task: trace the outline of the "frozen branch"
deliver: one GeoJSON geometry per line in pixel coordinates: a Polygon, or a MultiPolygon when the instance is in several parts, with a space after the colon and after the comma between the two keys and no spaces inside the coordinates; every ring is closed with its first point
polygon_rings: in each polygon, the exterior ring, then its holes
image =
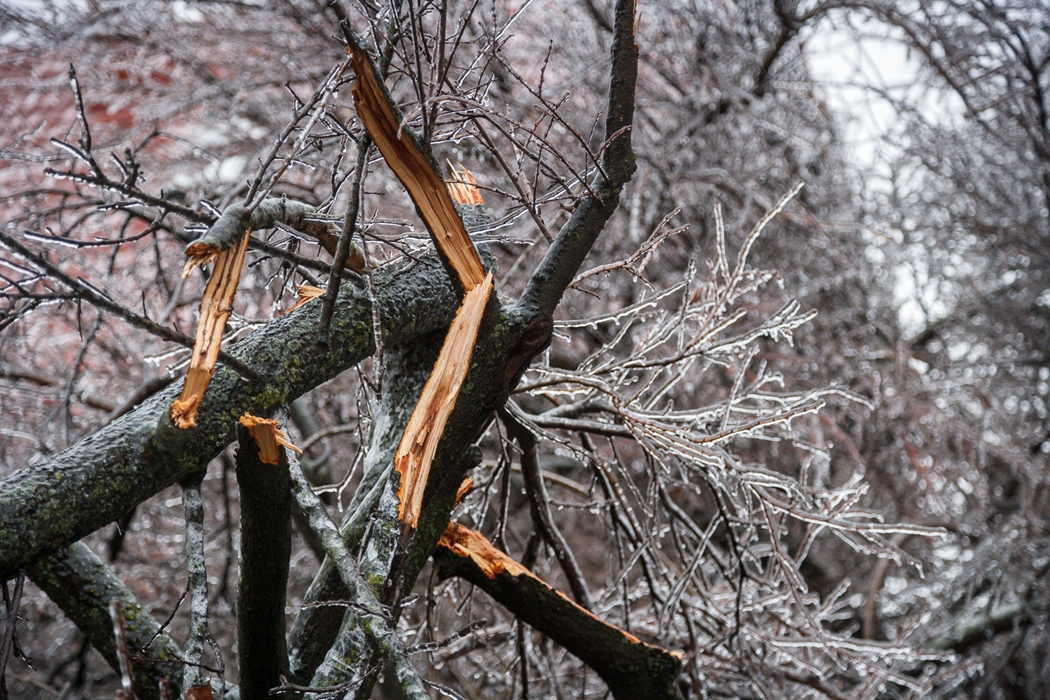
{"type": "Polygon", "coordinates": [[[125,633],[132,656],[135,685],[140,700],[160,699],[160,684],[167,679],[174,694],[178,694],[182,679],[182,651],[109,568],[85,545],[78,542],[32,564],[28,570],[29,576],[87,637],[93,647],[98,650],[114,670],[120,669],[109,606],[114,599],[120,601],[125,633]]]}
{"type": "Polygon", "coordinates": [[[185,649],[185,662],[183,684],[188,696],[201,686],[211,685],[203,673],[203,650],[210,636],[208,630],[208,605],[207,578],[204,549],[204,508],[199,487],[205,473],[200,472],[183,483],[183,503],[185,514],[186,537],[185,544],[187,563],[187,588],[189,592],[190,609],[189,635],[185,649]]]}
{"type": "MultiPolygon", "coordinates": [[[[296,458],[288,454],[293,495],[308,518],[310,525],[320,536],[329,560],[334,564],[351,597],[363,612],[359,613],[353,608],[347,608],[345,619],[349,620],[352,628],[360,627],[368,641],[391,661],[398,670],[399,681],[409,698],[428,697],[419,676],[411,666],[403,647],[395,635],[389,610],[380,603],[369,583],[363,579],[345,542],[303,473],[296,458]]],[[[311,685],[323,687],[326,668],[323,664],[311,685]]],[[[361,655],[366,648],[359,646],[360,636],[355,633],[353,637],[354,647],[361,655]]]]}
{"type": "Polygon", "coordinates": [[[595,608],[583,574],[568,544],[555,523],[550,508],[550,501],[543,478],[538,456],[536,436],[510,413],[504,410],[500,415],[510,434],[518,443],[521,450],[521,470],[524,478],[533,518],[534,526],[538,528],[545,542],[553,550],[572,591],[577,604],[592,612],[595,608]]]}
{"type": "Polygon", "coordinates": [[[552,315],[564,292],[572,281],[588,253],[617,207],[622,189],[631,178],[636,168],[631,138],[638,70],[638,47],[635,41],[635,0],[617,0],[614,12],[614,32],[611,52],[612,62],[605,128],[606,149],[602,155],[601,164],[604,175],[598,176],[590,188],[593,193],[584,197],[558,234],[530,281],[517,305],[545,318],[552,315]]]}
{"type": "Polygon", "coordinates": [[[441,538],[434,559],[444,576],[455,575],[466,579],[486,592],[520,619],[547,635],[597,672],[617,700],[675,699],[680,697],[677,682],[682,663],[681,655],[644,642],[632,635],[602,620],[551,587],[493,545],[480,534],[452,522],[441,538]]]}

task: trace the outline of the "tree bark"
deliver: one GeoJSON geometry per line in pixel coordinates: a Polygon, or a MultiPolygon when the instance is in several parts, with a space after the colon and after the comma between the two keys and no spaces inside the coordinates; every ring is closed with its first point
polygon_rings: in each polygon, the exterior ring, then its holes
{"type": "MultiPolygon", "coordinates": [[[[158,421],[166,421],[167,408],[181,390],[181,383],[162,391],[131,412],[60,453],[18,471],[0,482],[0,578],[10,579],[26,564],[70,544],[120,517],[127,510],[200,468],[232,441],[234,421],[246,412],[264,417],[364,359],[375,350],[371,304],[363,291],[348,285],[342,289],[332,326],[332,341],[326,351],[318,347],[316,331],[321,303],[309,303],[264,327],[229,348],[229,354],[250,363],[262,381],[246,381],[223,365],[217,368],[193,430],[180,431],[169,425],[158,430],[158,421]]],[[[448,326],[458,306],[447,275],[438,260],[426,258],[375,274],[385,343],[388,348],[448,326]]]]}
{"type": "Polygon", "coordinates": [[[259,447],[247,428],[240,424],[237,431],[239,446],[236,457],[236,472],[240,497],[240,526],[241,530],[237,598],[237,625],[240,690],[242,700],[266,700],[269,696],[269,690],[280,685],[280,677],[288,671],[285,620],[286,595],[291,551],[291,488],[287,461],[281,449],[276,465],[261,459],[259,447]]]}
{"type": "Polygon", "coordinates": [[[456,575],[473,583],[511,611],[516,617],[541,631],[596,671],[606,683],[616,700],[673,700],[680,697],[676,683],[683,663],[680,655],[642,641],[630,634],[600,619],[547,584],[494,546],[480,534],[452,522],[439,542],[434,558],[442,577],[456,575]]]}
{"type": "Polygon", "coordinates": [[[138,697],[144,700],[160,699],[160,682],[167,677],[172,695],[178,696],[182,675],[182,652],[127,588],[99,558],[84,544],[76,543],[58,551],[51,557],[38,560],[28,568],[27,574],[62,610],[115,670],[119,668],[109,604],[115,599],[120,601],[129,648],[132,654],[135,686],[138,697]]]}

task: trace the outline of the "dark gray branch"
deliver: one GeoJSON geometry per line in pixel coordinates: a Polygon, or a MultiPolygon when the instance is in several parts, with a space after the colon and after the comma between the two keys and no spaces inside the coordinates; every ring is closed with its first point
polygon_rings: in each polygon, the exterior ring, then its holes
{"type": "Polygon", "coordinates": [[[116,671],[119,665],[109,606],[113,599],[120,601],[135,674],[135,685],[139,699],[152,700],[160,697],[159,684],[162,679],[169,678],[172,696],[179,697],[182,677],[181,651],[168,635],[160,631],[160,626],[109,568],[84,544],[76,543],[55,553],[52,557],[36,561],[28,569],[29,576],[62,610],[116,671]]]}
{"type": "MultiPolygon", "coordinates": [[[[229,348],[230,356],[249,359],[263,381],[245,382],[227,367],[218,368],[201,406],[195,430],[165,432],[165,439],[155,440],[157,424],[181,389],[180,383],[162,391],[137,408],[64,451],[17,472],[0,482],[0,578],[8,579],[29,562],[69,544],[116,519],[133,506],[200,468],[232,441],[234,421],[246,412],[264,417],[372,354],[374,347],[371,304],[363,293],[347,285],[341,292],[332,325],[332,345],[320,353],[315,342],[320,303],[309,303],[269,324],[229,348]]],[[[447,276],[434,258],[412,264],[411,274],[402,274],[403,268],[381,271],[376,276],[385,343],[390,347],[448,326],[457,305],[447,276]]]]}
{"type": "Polygon", "coordinates": [[[615,9],[611,78],[605,129],[606,147],[600,160],[605,176],[598,176],[590,189],[593,193],[583,198],[561,230],[529,282],[518,304],[521,309],[547,318],[551,315],[609,219],[617,208],[622,189],[631,178],[636,168],[631,136],[635,104],[639,53],[634,34],[635,4],[634,0],[618,0],[615,9]]]}
{"type": "Polygon", "coordinates": [[[478,586],[522,621],[544,633],[597,672],[617,700],[679,700],[678,680],[682,664],[681,655],[647,643],[593,615],[511,560],[477,535],[469,555],[460,548],[448,546],[445,538],[433,554],[441,577],[458,576],[478,586]],[[502,567],[484,570],[474,557],[484,560],[502,559],[502,567]]]}
{"type": "Polygon", "coordinates": [[[521,449],[521,469],[525,482],[533,519],[535,524],[547,545],[553,550],[577,603],[588,610],[593,612],[595,608],[588,589],[585,578],[568,544],[557,527],[550,509],[550,500],[543,479],[542,470],[539,463],[536,436],[509,411],[501,411],[500,416],[510,435],[518,444],[521,449]]]}
{"type": "Polygon", "coordinates": [[[240,520],[241,532],[237,597],[237,624],[240,691],[242,700],[267,700],[270,689],[280,685],[280,677],[288,672],[288,660],[285,639],[285,607],[291,545],[291,496],[288,466],[283,457],[278,465],[268,464],[260,459],[258,445],[243,425],[237,428],[239,447],[236,456],[236,473],[240,497],[240,520]]]}

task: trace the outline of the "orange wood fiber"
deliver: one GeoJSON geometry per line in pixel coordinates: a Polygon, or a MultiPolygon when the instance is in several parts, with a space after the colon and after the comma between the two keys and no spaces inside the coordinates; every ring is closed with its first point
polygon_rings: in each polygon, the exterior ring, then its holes
{"type": "Polygon", "coordinates": [[[296,285],[296,291],[298,296],[298,300],[292,310],[296,309],[308,302],[323,295],[326,290],[322,288],[305,284],[296,285]]]}
{"type": "Polygon", "coordinates": [[[516,577],[523,576],[533,579],[543,586],[552,590],[567,602],[578,609],[580,613],[592,618],[607,627],[614,629],[630,642],[636,644],[642,643],[639,638],[603,620],[584,608],[560,591],[554,589],[524,566],[496,547],[482,534],[455,522],[450,522],[440,538],[437,546],[447,549],[457,556],[471,559],[488,578],[493,579],[500,575],[507,575],[516,577]]]}
{"type": "Polygon", "coordinates": [[[464,289],[468,291],[482,283],[486,275],[484,268],[446,186],[429,161],[403,131],[379,83],[379,79],[364,48],[352,45],[349,50],[356,77],[353,92],[358,115],[387,163],[404,186],[418,208],[435,242],[455,270],[464,289]]]}
{"type": "Polygon", "coordinates": [[[190,365],[180,397],[171,404],[169,416],[173,424],[181,430],[195,427],[198,408],[212,377],[220,348],[226,322],[232,310],[232,303],[240,277],[250,236],[249,229],[235,246],[216,255],[214,269],[201,301],[200,313],[190,365]]]}
{"type": "Polygon", "coordinates": [[[281,454],[279,450],[283,447],[301,454],[301,450],[291,442],[285,431],[279,429],[277,420],[263,418],[247,413],[239,419],[239,423],[246,428],[258,447],[260,460],[267,464],[275,465],[279,464],[281,454]]]}
{"type": "Polygon", "coordinates": [[[450,195],[455,203],[462,205],[471,205],[480,206],[484,204],[475,176],[460,163],[458,168],[448,161],[448,163],[453,179],[446,182],[450,195]]]}
{"type": "Polygon", "coordinates": [[[438,358],[411,416],[395,456],[394,466],[400,475],[399,496],[399,516],[406,527],[413,528],[417,526],[425,487],[428,479],[431,463],[469,365],[481,320],[492,288],[493,278],[490,272],[483,279],[481,284],[468,291],[446,337],[438,358]]]}

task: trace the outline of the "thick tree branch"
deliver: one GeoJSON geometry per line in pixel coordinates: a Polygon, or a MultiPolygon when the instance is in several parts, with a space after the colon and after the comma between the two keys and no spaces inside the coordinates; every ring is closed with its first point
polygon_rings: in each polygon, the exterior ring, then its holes
{"type": "MultiPolygon", "coordinates": [[[[351,550],[355,553],[393,465],[395,452],[399,445],[409,418],[427,380],[442,343],[441,334],[436,333],[384,355],[384,382],[379,402],[373,409],[373,420],[363,467],[362,479],[349,506],[340,531],[351,550]]],[[[298,683],[308,683],[336,638],[343,616],[342,608],[310,605],[318,602],[347,599],[349,594],[332,561],[326,558],[304,598],[306,604],[295,621],[289,635],[290,677],[298,683]]]]}
{"type": "Polygon", "coordinates": [[[202,687],[210,687],[210,683],[204,674],[203,663],[204,648],[210,637],[208,626],[209,606],[206,565],[204,549],[204,506],[200,488],[205,473],[201,471],[188,477],[183,483],[182,499],[184,508],[186,533],[185,540],[185,549],[187,564],[187,587],[190,606],[189,634],[185,647],[185,661],[183,681],[187,696],[199,694],[202,687]]]}
{"type": "MultiPolygon", "coordinates": [[[[364,580],[336,525],[332,522],[302,471],[297,459],[288,455],[292,492],[308,518],[311,526],[320,536],[328,557],[334,564],[355,605],[347,608],[346,615],[352,629],[361,628],[368,643],[389,659],[398,670],[398,676],[407,695],[413,698],[427,696],[417,672],[413,667],[395,633],[392,613],[376,598],[371,583],[364,580]]],[[[346,664],[345,658],[337,658],[335,664],[339,673],[329,674],[324,664],[311,685],[323,687],[328,684],[328,675],[334,675],[340,678],[346,664]]],[[[359,635],[353,634],[357,654],[364,655],[368,649],[359,645],[359,635]]]]}
{"type": "MultiPolygon", "coordinates": [[[[288,672],[288,659],[285,638],[285,607],[291,545],[291,495],[288,465],[282,450],[265,451],[243,419],[237,430],[239,446],[236,456],[236,473],[240,497],[240,527],[239,576],[237,592],[237,625],[240,691],[242,700],[264,700],[269,697],[269,690],[280,685],[280,677],[288,672]]],[[[254,430],[267,430],[268,421],[254,430]]]]}
{"type": "Polygon", "coordinates": [[[455,523],[450,523],[438,544],[434,557],[442,576],[456,575],[481,588],[520,619],[544,633],[597,672],[606,683],[616,700],[674,699],[679,697],[677,682],[682,663],[681,655],[647,643],[597,617],[542,581],[523,566],[496,548],[481,534],[455,523]]]}
{"type": "MultiPolygon", "coordinates": [[[[315,335],[321,304],[311,302],[269,324],[229,348],[230,356],[248,358],[265,381],[246,382],[222,365],[217,370],[197,415],[197,428],[156,440],[154,434],[157,423],[181,388],[178,384],[162,391],[131,412],[59,454],[18,471],[0,482],[0,578],[8,579],[29,562],[76,540],[120,517],[126,510],[200,468],[200,464],[216,456],[232,439],[234,420],[247,411],[264,417],[373,353],[372,307],[364,293],[346,285],[340,296],[332,326],[332,343],[328,351],[318,352],[315,335]]],[[[388,348],[448,326],[457,305],[447,276],[437,260],[428,258],[412,264],[412,274],[403,274],[403,267],[377,272],[378,301],[384,321],[383,338],[388,348]]]]}
{"type": "Polygon", "coordinates": [[[178,696],[182,673],[182,652],[127,588],[101,560],[84,544],[76,543],[57,552],[53,556],[36,561],[28,569],[29,576],[62,610],[100,653],[114,670],[118,669],[118,659],[109,607],[112,600],[120,600],[135,675],[135,685],[139,699],[150,700],[160,698],[159,683],[167,677],[173,695],[178,696]]]}

